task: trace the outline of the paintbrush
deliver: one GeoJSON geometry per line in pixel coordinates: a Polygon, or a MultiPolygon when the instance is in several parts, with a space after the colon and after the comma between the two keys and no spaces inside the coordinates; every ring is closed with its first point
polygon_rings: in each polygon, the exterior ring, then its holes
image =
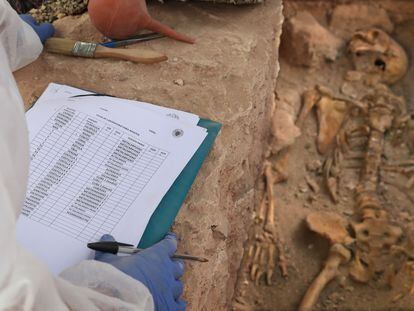
{"type": "Polygon", "coordinates": [[[91,58],[112,58],[125,60],[140,63],[150,64],[165,61],[168,59],[166,55],[150,50],[132,49],[113,49],[102,46],[96,43],[91,43],[76,41],[65,38],[51,38],[46,41],[45,48],[48,52],[72,56],[91,58]]]}

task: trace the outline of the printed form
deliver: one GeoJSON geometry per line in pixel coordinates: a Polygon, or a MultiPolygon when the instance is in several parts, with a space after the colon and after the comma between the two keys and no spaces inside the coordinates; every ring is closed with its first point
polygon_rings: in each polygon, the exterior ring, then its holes
{"type": "Polygon", "coordinates": [[[26,199],[18,223],[18,238],[23,245],[44,260],[55,274],[85,259],[91,258],[93,254],[85,245],[98,240],[105,233],[112,234],[117,240],[137,245],[151,216],[163,197],[199,147],[207,135],[206,130],[195,125],[198,117],[193,115],[144,103],[134,102],[103,96],[86,96],[87,92],[64,86],[52,84],[38,102],[27,114],[30,142],[30,173],[26,199]]]}

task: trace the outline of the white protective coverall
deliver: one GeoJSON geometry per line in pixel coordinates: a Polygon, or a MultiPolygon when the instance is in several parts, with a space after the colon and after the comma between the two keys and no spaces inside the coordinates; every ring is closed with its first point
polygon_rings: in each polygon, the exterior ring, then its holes
{"type": "Polygon", "coordinates": [[[16,240],[16,222],[25,198],[29,164],[29,145],[23,103],[11,72],[33,62],[41,54],[42,46],[40,40],[30,26],[23,22],[6,0],[0,0],[0,248],[1,252],[0,267],[0,310],[154,310],[153,298],[145,286],[110,265],[95,261],[83,261],[76,266],[65,271],[58,277],[53,277],[42,262],[24,250],[16,240]]]}

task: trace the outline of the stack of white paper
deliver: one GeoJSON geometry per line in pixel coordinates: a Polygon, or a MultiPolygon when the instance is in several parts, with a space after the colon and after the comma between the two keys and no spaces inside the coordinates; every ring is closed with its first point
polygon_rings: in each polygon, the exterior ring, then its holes
{"type": "Polygon", "coordinates": [[[200,117],[192,114],[145,103],[103,96],[95,96],[89,92],[57,84],[50,84],[33,108],[27,113],[30,141],[31,165],[27,196],[18,225],[18,237],[22,244],[45,261],[52,271],[58,273],[68,267],[92,256],[92,252],[85,247],[88,242],[97,241],[104,233],[110,233],[120,241],[137,245],[153,212],[207,135],[206,129],[197,126],[200,117]]]}

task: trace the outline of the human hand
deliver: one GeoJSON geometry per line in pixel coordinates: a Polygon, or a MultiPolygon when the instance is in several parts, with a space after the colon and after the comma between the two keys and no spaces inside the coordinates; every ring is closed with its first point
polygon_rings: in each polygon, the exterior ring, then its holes
{"type": "Polygon", "coordinates": [[[55,31],[54,26],[50,23],[44,23],[38,24],[32,16],[28,14],[21,14],[20,17],[23,21],[30,25],[39,37],[42,43],[43,43],[49,38],[53,36],[55,31]]]}
{"type": "MultiPolygon", "coordinates": [[[[128,256],[119,256],[109,253],[95,252],[95,260],[110,264],[135,279],[143,283],[149,290],[152,294],[156,310],[162,310],[181,311],[186,309],[186,302],[180,299],[183,292],[183,285],[180,279],[184,272],[184,265],[182,261],[176,260],[172,260],[172,255],[176,252],[177,246],[176,236],[170,232],[162,241],[151,247],[141,252],[128,256]]],[[[100,241],[114,241],[113,237],[109,235],[104,235],[100,241]]]]}

